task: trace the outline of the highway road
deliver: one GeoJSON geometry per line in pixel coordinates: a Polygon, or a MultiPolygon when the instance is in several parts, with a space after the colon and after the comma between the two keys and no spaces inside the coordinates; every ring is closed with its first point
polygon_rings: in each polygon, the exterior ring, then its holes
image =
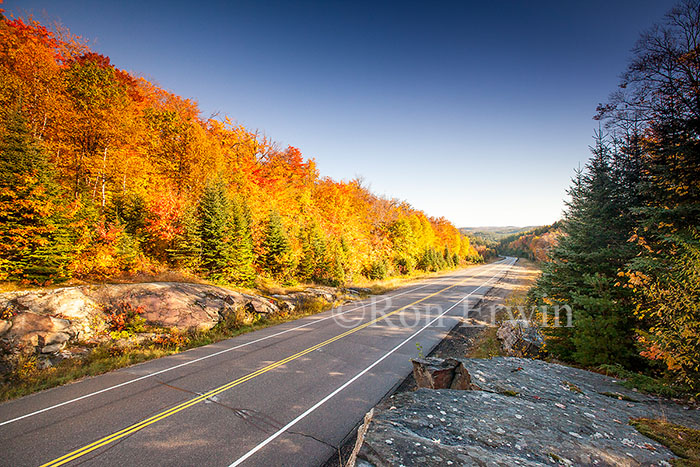
{"type": "Polygon", "coordinates": [[[387,294],[353,302],[323,313],[268,328],[18,399],[0,405],[0,464],[11,466],[97,465],[102,466],[169,465],[226,466],[321,465],[333,455],[369,409],[397,386],[411,371],[410,358],[418,356],[417,343],[426,356],[512,265],[516,258],[506,258],[498,262],[472,267],[412,284],[387,294]]]}

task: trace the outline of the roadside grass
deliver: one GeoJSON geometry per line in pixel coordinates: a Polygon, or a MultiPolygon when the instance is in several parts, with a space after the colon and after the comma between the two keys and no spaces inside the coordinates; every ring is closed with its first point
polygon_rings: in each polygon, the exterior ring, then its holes
{"type": "MultiPolygon", "coordinates": [[[[487,326],[477,339],[472,348],[467,354],[467,358],[489,358],[507,355],[502,349],[497,335],[498,326],[487,326]]],[[[503,305],[510,307],[526,306],[527,294],[536,278],[537,274],[528,275],[526,280],[515,288],[504,298],[503,305]]],[[[518,262],[522,267],[539,271],[536,263],[520,258],[518,262]]],[[[505,314],[503,312],[496,316],[496,324],[502,322],[505,314]]]]}
{"type": "Polygon", "coordinates": [[[475,343],[473,348],[465,355],[469,358],[487,359],[492,357],[505,356],[505,354],[502,349],[499,341],[496,336],[497,328],[495,327],[486,327],[475,343]]]}
{"type": "Polygon", "coordinates": [[[195,331],[183,333],[172,332],[165,340],[140,345],[127,343],[117,346],[115,341],[91,346],[84,357],[62,360],[50,368],[40,369],[36,366],[38,362],[35,355],[21,357],[16,369],[0,379],[0,402],[24,396],[39,391],[48,389],[87,377],[94,376],[157,358],[175,354],[193,348],[211,344],[243,334],[319,313],[335,306],[322,300],[308,300],[302,304],[292,313],[285,313],[269,318],[260,318],[252,323],[244,324],[233,314],[207,331],[195,331]]]}
{"type": "Polygon", "coordinates": [[[664,420],[639,418],[630,420],[630,425],[636,428],[641,434],[662,444],[670,449],[670,450],[680,458],[671,460],[672,465],[679,466],[700,466],[700,431],[671,423],[664,420]]]}

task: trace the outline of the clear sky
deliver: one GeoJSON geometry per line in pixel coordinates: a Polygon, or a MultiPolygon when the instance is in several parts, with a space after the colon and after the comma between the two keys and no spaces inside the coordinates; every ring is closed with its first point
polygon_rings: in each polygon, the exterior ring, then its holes
{"type": "Polygon", "coordinates": [[[3,5],[7,13],[32,14],[40,21],[59,20],[73,32],[90,40],[92,48],[110,57],[116,66],[152,80],[166,89],[199,102],[204,116],[220,113],[251,129],[258,129],[283,145],[299,146],[305,156],[315,158],[321,174],[344,180],[361,175],[374,192],[406,200],[433,216],[445,216],[459,226],[504,225],[538,225],[558,220],[573,170],[588,159],[595,109],[615,88],[639,33],[661,19],[675,2],[660,0],[390,2],[370,1],[259,1],[201,2],[8,0],[3,5]]]}

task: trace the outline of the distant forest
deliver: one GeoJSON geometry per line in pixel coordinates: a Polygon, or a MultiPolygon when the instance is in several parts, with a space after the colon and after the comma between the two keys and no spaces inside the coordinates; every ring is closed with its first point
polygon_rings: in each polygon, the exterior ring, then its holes
{"type": "Polygon", "coordinates": [[[561,233],[560,222],[553,223],[555,224],[533,228],[507,236],[501,238],[495,247],[498,254],[504,255],[521,257],[540,262],[548,260],[550,251],[557,243],[561,233]]]}
{"type": "Polygon", "coordinates": [[[431,217],[402,201],[375,196],[359,180],[337,181],[320,175],[313,160],[304,157],[296,147],[280,147],[273,141],[227,119],[203,118],[196,102],[178,96],[114,66],[108,57],[92,52],[83,40],[61,27],[50,29],[32,19],[8,18],[0,15],[0,245],[0,280],[28,284],[60,283],[70,279],[103,280],[117,276],[175,269],[223,283],[254,287],[261,279],[286,284],[313,282],[337,285],[362,277],[380,279],[393,274],[410,274],[413,270],[433,271],[483,260],[459,229],[443,218],[431,217]]]}

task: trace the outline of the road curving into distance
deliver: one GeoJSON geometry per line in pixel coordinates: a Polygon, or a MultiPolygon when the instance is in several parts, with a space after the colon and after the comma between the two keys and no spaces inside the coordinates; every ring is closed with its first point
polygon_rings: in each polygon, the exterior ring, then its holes
{"type": "Polygon", "coordinates": [[[221,466],[320,465],[330,458],[367,412],[411,372],[410,358],[421,352],[427,355],[516,261],[509,257],[494,263],[467,268],[401,288],[387,294],[347,304],[332,310],[156,360],[151,361],[5,403],[0,405],[0,465],[24,466],[95,465],[180,465],[221,466]]]}

